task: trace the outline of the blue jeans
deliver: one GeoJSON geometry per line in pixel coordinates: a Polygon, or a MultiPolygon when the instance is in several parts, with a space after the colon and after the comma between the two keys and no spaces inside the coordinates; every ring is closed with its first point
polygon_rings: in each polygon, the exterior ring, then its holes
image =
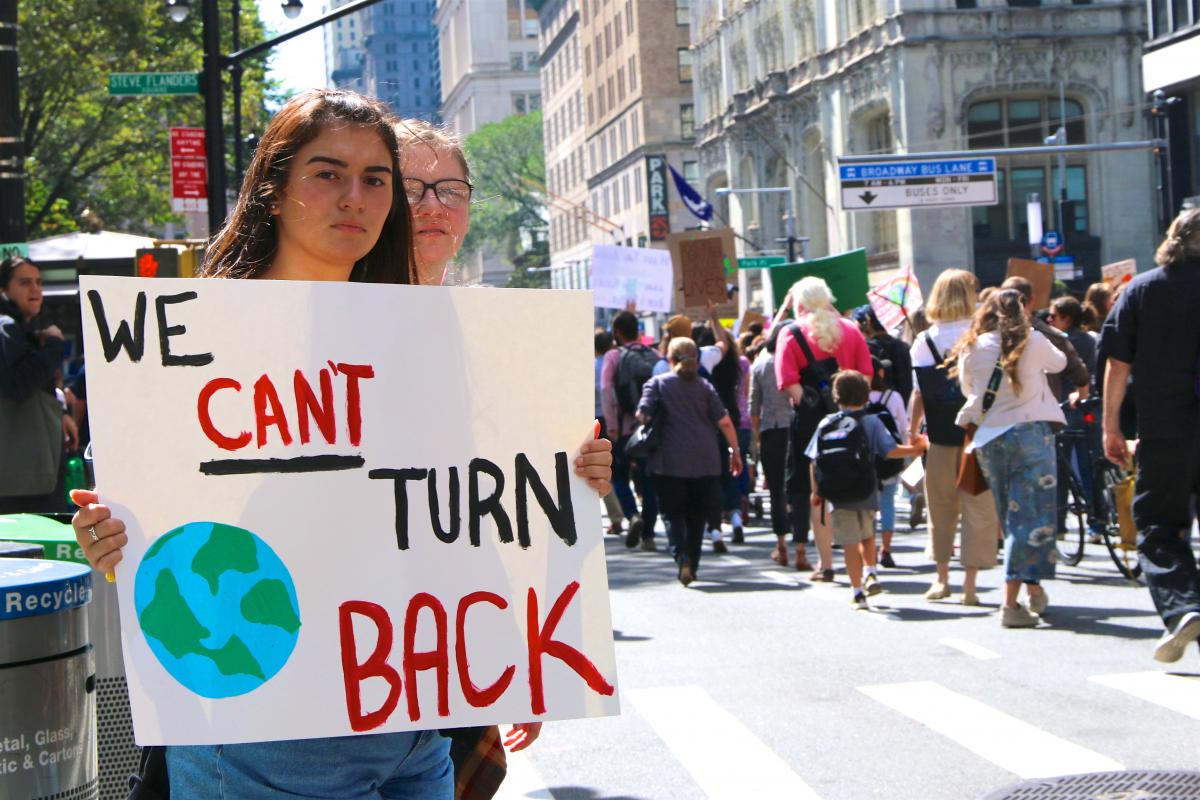
{"type": "Polygon", "coordinates": [[[192,800],[275,800],[281,796],[297,800],[451,800],[454,796],[454,774],[449,755],[449,740],[434,730],[370,735],[210,746],[168,746],[165,753],[172,796],[192,800]]]}
{"type": "Polygon", "coordinates": [[[642,495],[643,507],[641,513],[644,523],[642,539],[653,540],[655,528],[659,514],[657,493],[653,481],[649,479],[646,468],[646,461],[642,459],[633,462],[625,456],[624,449],[629,437],[622,437],[614,443],[613,451],[612,478],[613,490],[621,506],[623,513],[628,520],[639,513],[634,489],[642,495]],[[633,488],[629,485],[632,479],[633,488]],[[636,466],[636,472],[631,468],[636,466]]]}
{"type": "Polygon", "coordinates": [[[1018,424],[978,449],[978,460],[993,495],[1004,534],[1005,580],[1032,583],[1054,577],[1055,563],[1057,471],[1053,432],[1047,422],[1030,422],[1018,424]]]}
{"type": "Polygon", "coordinates": [[[899,480],[895,478],[888,483],[884,483],[879,489],[879,530],[895,532],[895,503],[899,480]]]}

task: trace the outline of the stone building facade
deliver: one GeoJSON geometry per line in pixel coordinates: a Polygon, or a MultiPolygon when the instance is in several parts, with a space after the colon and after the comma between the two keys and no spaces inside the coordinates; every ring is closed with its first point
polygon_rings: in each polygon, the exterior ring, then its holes
{"type": "MultiPolygon", "coordinates": [[[[813,257],[865,246],[876,282],[899,266],[912,266],[926,289],[944,268],[973,268],[985,284],[1001,281],[1008,256],[1029,256],[1025,202],[1032,192],[1041,196],[1045,229],[1063,229],[1068,250],[1082,267],[1080,284],[1095,278],[1099,265],[1131,256],[1148,265],[1154,242],[1152,156],[1147,150],[1074,154],[1066,160],[1065,198],[1059,218],[1057,157],[1018,155],[999,157],[998,203],[994,206],[888,211],[844,212],[839,199],[837,157],[844,154],[913,153],[1040,145],[1062,125],[1072,145],[1149,139],[1140,75],[1146,4],[1137,2],[970,0],[692,0],[692,38],[697,74],[695,88],[701,184],[711,200],[717,188],[788,187],[787,195],[744,195],[717,203],[736,228],[768,251],[783,234],[787,198],[795,211],[797,235],[809,237],[813,257]]],[[[742,275],[744,298],[758,298],[755,275],[742,275]]]]}

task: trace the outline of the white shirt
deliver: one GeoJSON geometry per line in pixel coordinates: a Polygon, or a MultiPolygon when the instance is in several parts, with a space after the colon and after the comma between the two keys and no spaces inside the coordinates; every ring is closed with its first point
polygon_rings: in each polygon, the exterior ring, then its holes
{"type": "MultiPolygon", "coordinates": [[[[961,337],[967,332],[971,324],[971,317],[958,320],[934,324],[924,333],[918,335],[910,349],[912,364],[913,368],[934,366],[936,362],[925,340],[926,334],[930,337],[942,358],[946,358],[949,352],[961,337]]],[[[915,373],[913,379],[914,386],[918,385],[915,373]]]]}

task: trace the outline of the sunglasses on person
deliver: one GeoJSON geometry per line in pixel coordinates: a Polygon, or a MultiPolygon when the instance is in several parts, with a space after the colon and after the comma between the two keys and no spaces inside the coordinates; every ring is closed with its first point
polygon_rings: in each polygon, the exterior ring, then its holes
{"type": "Polygon", "coordinates": [[[402,182],[406,197],[410,205],[416,205],[420,203],[427,191],[433,190],[438,201],[448,208],[454,209],[464,207],[469,203],[473,189],[472,185],[466,181],[458,179],[444,179],[429,183],[419,179],[411,178],[404,178],[402,182]]]}

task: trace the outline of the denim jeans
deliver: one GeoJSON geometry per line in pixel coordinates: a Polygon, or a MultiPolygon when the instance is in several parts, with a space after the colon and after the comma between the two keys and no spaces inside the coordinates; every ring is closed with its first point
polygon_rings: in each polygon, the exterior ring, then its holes
{"type": "Polygon", "coordinates": [[[620,503],[623,513],[628,520],[639,513],[634,489],[642,495],[643,506],[641,513],[644,523],[642,539],[653,540],[655,528],[659,514],[657,492],[647,473],[645,460],[632,461],[625,456],[624,449],[629,437],[621,437],[613,446],[612,480],[613,489],[620,503]]]}
{"type": "Polygon", "coordinates": [[[899,479],[895,478],[881,486],[879,492],[879,530],[895,532],[895,505],[896,495],[899,485],[899,479]]]}
{"type": "Polygon", "coordinates": [[[170,746],[165,750],[172,797],[190,800],[274,800],[281,797],[302,800],[451,800],[454,796],[454,774],[449,755],[449,741],[435,730],[342,737],[208,746],[170,746]]]}
{"type": "Polygon", "coordinates": [[[993,494],[1004,535],[1005,580],[1032,583],[1054,577],[1056,554],[1056,460],[1053,432],[1047,422],[1018,423],[1000,436],[979,448],[978,460],[993,494]]]}

